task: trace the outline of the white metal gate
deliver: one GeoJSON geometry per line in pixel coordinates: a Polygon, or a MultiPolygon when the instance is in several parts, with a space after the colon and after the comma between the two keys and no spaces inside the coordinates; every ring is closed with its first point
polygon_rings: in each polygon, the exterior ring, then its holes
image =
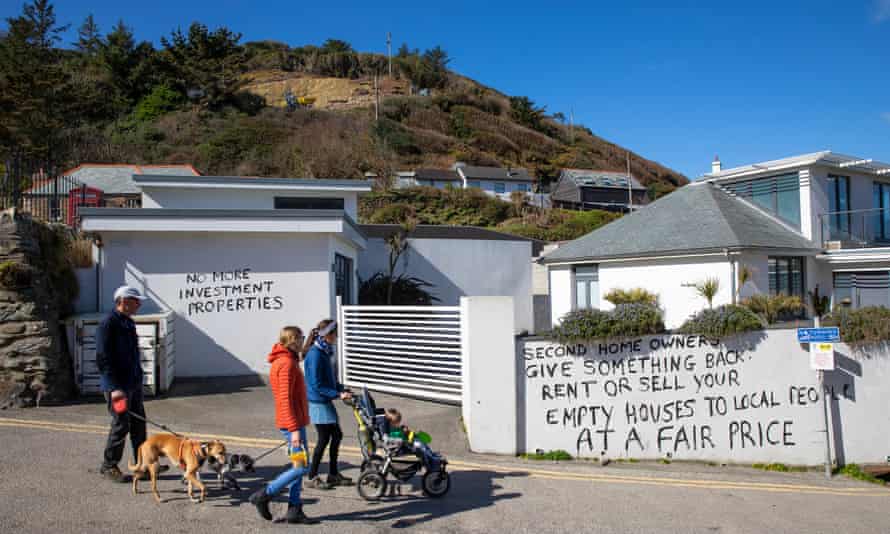
{"type": "Polygon", "coordinates": [[[462,330],[460,306],[341,306],[338,311],[340,328],[339,369],[341,381],[346,385],[356,387],[366,386],[372,390],[454,402],[461,402],[462,380],[462,330]]]}

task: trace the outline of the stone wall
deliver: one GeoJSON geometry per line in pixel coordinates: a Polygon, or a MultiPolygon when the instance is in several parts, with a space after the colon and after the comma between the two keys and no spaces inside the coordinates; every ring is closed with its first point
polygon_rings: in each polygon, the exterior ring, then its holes
{"type": "Polygon", "coordinates": [[[60,232],[13,210],[0,211],[0,407],[36,405],[43,400],[59,400],[69,397],[73,389],[73,377],[72,364],[63,340],[63,333],[59,323],[72,294],[76,294],[76,288],[70,287],[75,279],[67,274],[70,270],[60,232]]]}

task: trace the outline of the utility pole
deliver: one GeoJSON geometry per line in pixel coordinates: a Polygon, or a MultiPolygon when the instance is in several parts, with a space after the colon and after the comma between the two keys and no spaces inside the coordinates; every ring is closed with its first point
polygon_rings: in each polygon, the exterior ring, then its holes
{"type": "Polygon", "coordinates": [[[573,109],[570,109],[570,144],[574,144],[573,122],[574,124],[573,113],[573,109]]]}
{"type": "Polygon", "coordinates": [[[388,74],[391,80],[393,76],[392,71],[392,64],[391,43],[392,41],[391,36],[391,32],[387,32],[387,44],[388,66],[388,74]]]}
{"type": "Polygon", "coordinates": [[[374,83],[375,105],[375,122],[379,120],[379,100],[378,79],[378,75],[375,71],[374,79],[374,83]]]}
{"type": "Polygon", "coordinates": [[[630,162],[630,158],[629,151],[626,152],[627,172],[628,193],[629,199],[629,213],[632,213],[633,208],[632,187],[631,171],[630,162]]]}

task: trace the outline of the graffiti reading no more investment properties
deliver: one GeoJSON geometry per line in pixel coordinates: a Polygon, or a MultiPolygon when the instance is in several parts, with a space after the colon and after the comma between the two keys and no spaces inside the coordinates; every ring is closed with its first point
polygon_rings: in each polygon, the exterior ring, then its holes
{"type": "Polygon", "coordinates": [[[187,312],[189,316],[212,313],[255,311],[269,311],[280,310],[285,306],[283,297],[274,293],[275,282],[270,280],[256,279],[248,267],[234,270],[218,271],[207,273],[190,273],[185,275],[185,286],[179,290],[179,301],[187,304],[187,312]]]}
{"type": "Polygon", "coordinates": [[[541,401],[534,404],[542,408],[530,417],[541,417],[547,429],[571,431],[577,454],[654,455],[671,456],[691,451],[719,448],[737,449],[796,446],[794,421],[786,408],[774,415],[777,408],[814,406],[819,402],[819,390],[810,384],[790,385],[784,390],[758,388],[756,384],[745,384],[744,369],[753,355],[740,349],[728,349],[716,341],[697,336],[669,336],[589,345],[528,344],[523,350],[528,395],[537,395],[541,401]]]}

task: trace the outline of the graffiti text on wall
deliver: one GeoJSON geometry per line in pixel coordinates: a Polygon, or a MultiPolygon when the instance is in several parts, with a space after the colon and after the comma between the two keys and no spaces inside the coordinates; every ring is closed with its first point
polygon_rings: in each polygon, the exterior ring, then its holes
{"type": "Polygon", "coordinates": [[[523,350],[528,395],[540,400],[531,404],[539,408],[530,416],[541,420],[548,432],[565,431],[578,455],[673,456],[687,452],[718,448],[730,450],[795,446],[801,437],[797,434],[793,415],[798,408],[818,406],[821,393],[811,384],[790,384],[781,388],[763,387],[745,380],[745,368],[754,356],[752,352],[727,347],[718,342],[697,336],[668,336],[590,345],[526,344],[523,350]]]}
{"type": "Polygon", "coordinates": [[[275,294],[275,282],[256,278],[248,267],[232,270],[186,274],[184,287],[179,289],[179,300],[187,305],[187,312],[189,316],[211,313],[264,311],[281,310],[284,305],[283,297],[275,294]]]}

